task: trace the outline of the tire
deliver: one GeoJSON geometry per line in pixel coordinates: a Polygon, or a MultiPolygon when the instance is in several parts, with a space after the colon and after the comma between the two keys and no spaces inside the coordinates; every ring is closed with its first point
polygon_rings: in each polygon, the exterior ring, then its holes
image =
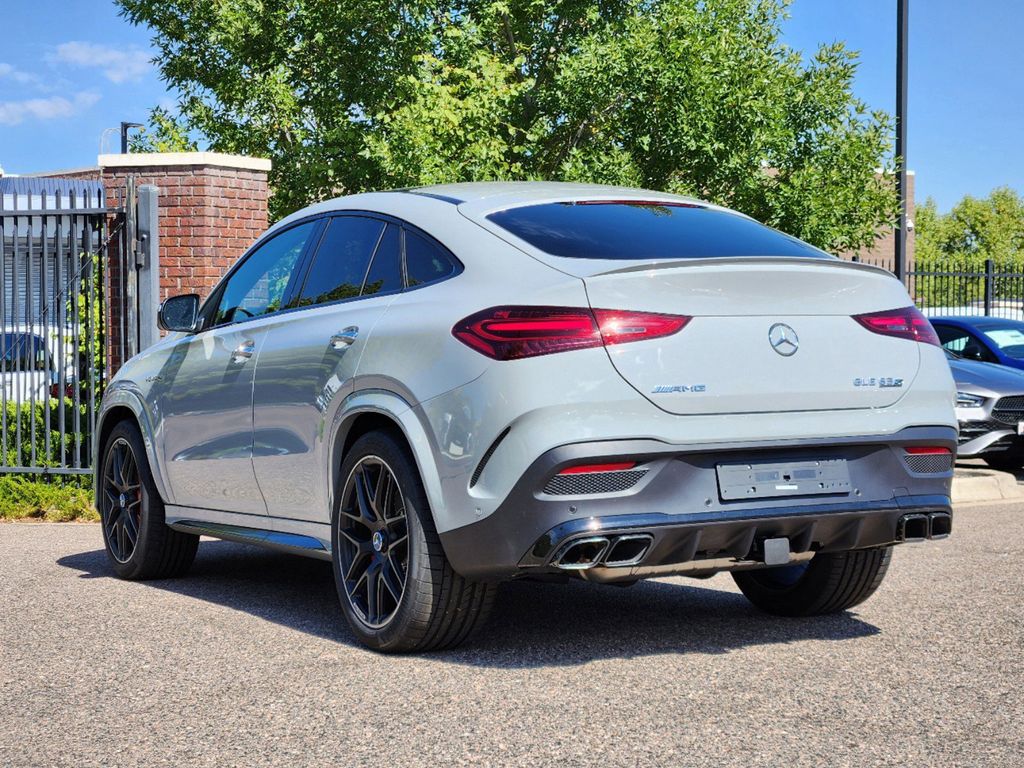
{"type": "Polygon", "coordinates": [[[122,579],[135,580],[170,578],[183,575],[191,565],[195,557],[199,539],[197,535],[174,531],[166,525],[164,504],[154,484],[141,434],[136,424],[127,420],[115,425],[105,444],[99,479],[101,486],[99,493],[100,511],[104,543],[108,558],[116,574],[122,579]]]}
{"type": "Polygon", "coordinates": [[[1013,452],[1004,452],[982,457],[988,466],[999,471],[1016,472],[1020,471],[1024,465],[1024,454],[1013,452]]]}
{"type": "Polygon", "coordinates": [[[335,581],[343,612],[354,634],[366,647],[383,652],[408,652],[447,649],[462,643],[484,624],[494,602],[497,585],[465,579],[453,570],[442,549],[416,465],[405,443],[389,432],[374,431],[356,440],[343,460],[332,520],[332,546],[335,581]],[[360,508],[360,487],[364,504],[360,508]]]}
{"type": "Polygon", "coordinates": [[[745,596],[759,609],[772,614],[786,616],[810,616],[841,612],[865,601],[876,591],[885,576],[891,559],[892,546],[874,549],[818,554],[808,563],[760,570],[733,572],[733,578],[745,596]]]}

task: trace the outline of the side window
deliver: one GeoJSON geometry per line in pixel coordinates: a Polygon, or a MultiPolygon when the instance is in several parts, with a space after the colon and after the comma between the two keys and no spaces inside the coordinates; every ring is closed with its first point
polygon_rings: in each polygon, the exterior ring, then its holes
{"type": "Polygon", "coordinates": [[[359,216],[339,216],[331,219],[327,230],[320,243],[300,294],[299,306],[308,306],[352,298],[359,296],[371,257],[382,233],[384,223],[376,219],[359,216]]]}
{"type": "Polygon", "coordinates": [[[232,274],[224,288],[213,321],[213,325],[239,321],[271,313],[280,309],[290,280],[308,239],[316,226],[316,222],[310,221],[291,228],[274,237],[249,255],[241,266],[232,274]]]}
{"type": "Polygon", "coordinates": [[[958,354],[962,354],[964,349],[968,342],[970,337],[967,332],[954,327],[940,325],[936,327],[936,331],[944,348],[958,354]]]}
{"type": "Polygon", "coordinates": [[[398,291],[403,288],[401,268],[400,232],[398,227],[393,224],[388,224],[375,253],[363,287],[362,295],[368,295],[398,291]]]}
{"type": "Polygon", "coordinates": [[[405,232],[405,250],[407,283],[410,288],[418,285],[435,281],[448,276],[455,270],[455,265],[444,249],[434,242],[408,229],[405,232]]]}

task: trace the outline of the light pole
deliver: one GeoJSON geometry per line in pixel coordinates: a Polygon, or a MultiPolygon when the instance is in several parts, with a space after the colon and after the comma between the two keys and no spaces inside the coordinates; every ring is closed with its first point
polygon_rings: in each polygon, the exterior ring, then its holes
{"type": "Polygon", "coordinates": [[[896,154],[900,161],[897,171],[897,192],[899,200],[899,216],[895,242],[895,256],[894,273],[903,282],[906,278],[907,210],[907,170],[906,165],[907,131],[906,115],[907,109],[907,87],[908,71],[907,64],[909,0],[897,0],[897,88],[896,111],[896,154]]]}

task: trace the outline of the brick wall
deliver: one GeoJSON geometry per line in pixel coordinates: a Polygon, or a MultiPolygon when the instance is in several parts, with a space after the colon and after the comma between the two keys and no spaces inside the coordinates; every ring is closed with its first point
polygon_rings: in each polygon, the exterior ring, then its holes
{"type": "MultiPolygon", "coordinates": [[[[268,182],[269,161],[214,153],[168,153],[151,154],[100,155],[97,167],[36,175],[99,179],[104,182],[108,207],[119,207],[124,199],[127,180],[133,178],[136,186],[153,185],[159,189],[158,223],[160,256],[160,300],[182,293],[197,293],[205,300],[226,271],[268,226],[268,182]]],[[[121,289],[120,257],[116,237],[110,241],[106,291],[108,300],[108,341],[111,369],[115,371],[120,364],[121,289]]],[[[117,220],[111,216],[110,227],[116,226],[117,220]]]]}

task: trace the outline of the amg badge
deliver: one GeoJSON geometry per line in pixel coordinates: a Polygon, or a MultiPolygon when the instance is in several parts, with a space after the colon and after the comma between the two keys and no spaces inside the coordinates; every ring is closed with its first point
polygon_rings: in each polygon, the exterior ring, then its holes
{"type": "Polygon", "coordinates": [[[661,385],[657,386],[652,390],[652,394],[683,393],[701,393],[706,391],[706,384],[696,384],[694,385],[661,385]]]}

